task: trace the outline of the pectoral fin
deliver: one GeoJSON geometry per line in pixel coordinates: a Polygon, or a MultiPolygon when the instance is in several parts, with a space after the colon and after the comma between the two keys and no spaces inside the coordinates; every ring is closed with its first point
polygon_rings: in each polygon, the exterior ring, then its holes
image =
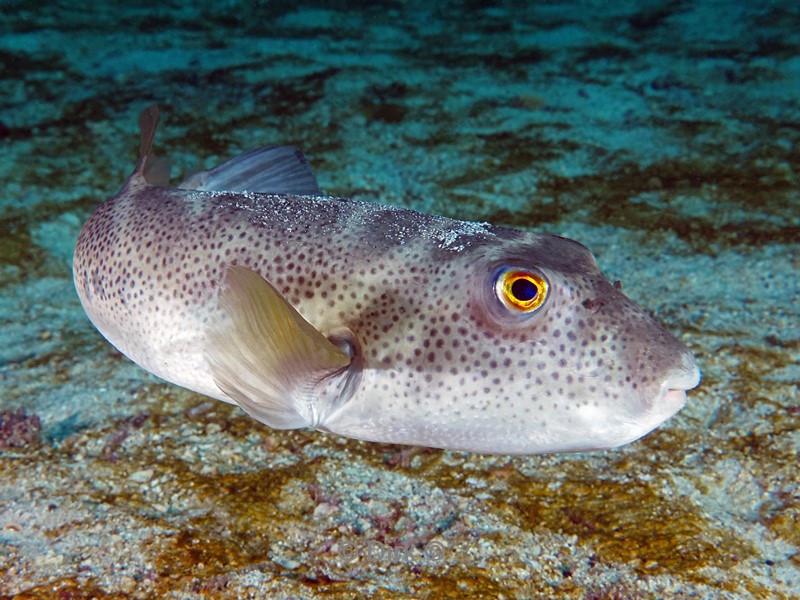
{"type": "Polygon", "coordinates": [[[350,355],[336,346],[299,314],[270,283],[252,270],[237,266],[230,266],[218,300],[223,314],[207,331],[207,345],[205,353],[214,380],[218,387],[258,420],[276,429],[286,429],[316,426],[319,421],[318,392],[326,380],[346,371],[352,360],[350,355]]]}

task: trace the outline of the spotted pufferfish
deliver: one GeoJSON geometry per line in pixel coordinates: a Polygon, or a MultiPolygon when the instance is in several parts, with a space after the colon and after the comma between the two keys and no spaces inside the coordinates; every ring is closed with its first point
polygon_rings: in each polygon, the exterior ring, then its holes
{"type": "Polygon", "coordinates": [[[602,275],[593,256],[582,244],[566,238],[441,217],[390,206],[322,195],[302,153],[288,146],[254,149],[169,188],[168,167],[151,153],[159,109],[150,106],[140,116],[141,146],[138,163],[119,193],[101,204],[83,227],[74,252],[74,280],[82,305],[94,325],[118,350],[145,369],[170,382],[235,405],[275,429],[310,428],[358,439],[487,453],[527,454],[611,448],[637,440],[676,413],[686,402],[686,391],[699,383],[700,373],[691,351],[602,275]]]}

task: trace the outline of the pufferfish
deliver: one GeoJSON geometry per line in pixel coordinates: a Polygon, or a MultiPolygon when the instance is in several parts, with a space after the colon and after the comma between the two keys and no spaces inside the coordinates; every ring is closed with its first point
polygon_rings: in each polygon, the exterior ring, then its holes
{"type": "Polygon", "coordinates": [[[308,428],[364,440],[496,454],[530,454],[612,448],[636,440],[675,414],[686,402],[686,391],[699,383],[700,373],[691,351],[602,275],[592,254],[582,244],[562,237],[451,219],[396,207],[322,195],[303,155],[292,147],[265,147],[246,152],[212,169],[191,175],[176,188],[169,187],[168,167],[151,152],[159,111],[154,105],[140,116],[141,145],[138,163],[119,193],[101,204],[81,230],[74,253],[74,282],[84,309],[95,326],[119,351],[148,371],[172,383],[238,406],[263,423],[275,429],[308,428]]]}

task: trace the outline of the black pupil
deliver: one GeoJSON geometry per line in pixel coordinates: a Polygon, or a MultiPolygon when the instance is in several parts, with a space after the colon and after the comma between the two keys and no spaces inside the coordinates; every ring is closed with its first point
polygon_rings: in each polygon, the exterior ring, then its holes
{"type": "Polygon", "coordinates": [[[515,299],[522,302],[533,300],[538,295],[538,289],[534,283],[527,279],[521,278],[514,281],[511,286],[511,291],[515,299]]]}

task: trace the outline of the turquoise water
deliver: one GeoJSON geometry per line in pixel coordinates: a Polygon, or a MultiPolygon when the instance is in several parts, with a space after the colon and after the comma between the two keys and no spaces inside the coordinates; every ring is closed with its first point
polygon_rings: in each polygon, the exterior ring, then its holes
{"type": "Polygon", "coordinates": [[[0,268],[2,336],[0,355],[0,594],[45,597],[54,589],[97,596],[342,597],[371,593],[381,597],[499,596],[525,598],[789,597],[800,587],[798,471],[798,288],[800,68],[800,8],[793,2],[703,2],[383,2],[353,8],[352,2],[150,3],[123,10],[104,3],[4,3],[0,29],[0,268]],[[86,320],[71,283],[71,251],[82,224],[102,199],[116,192],[136,162],[138,113],[153,102],[163,110],[156,151],[171,160],[174,180],[255,146],[290,143],[304,150],[325,193],[573,237],[592,249],[605,273],[694,350],[705,378],[681,413],[645,439],[617,451],[541,457],[488,457],[351,442],[312,432],[273,432],[228,407],[160,382],[119,355],[86,320]],[[420,551],[435,542],[445,549],[441,557],[344,556],[344,547],[408,546],[420,551]]]}

